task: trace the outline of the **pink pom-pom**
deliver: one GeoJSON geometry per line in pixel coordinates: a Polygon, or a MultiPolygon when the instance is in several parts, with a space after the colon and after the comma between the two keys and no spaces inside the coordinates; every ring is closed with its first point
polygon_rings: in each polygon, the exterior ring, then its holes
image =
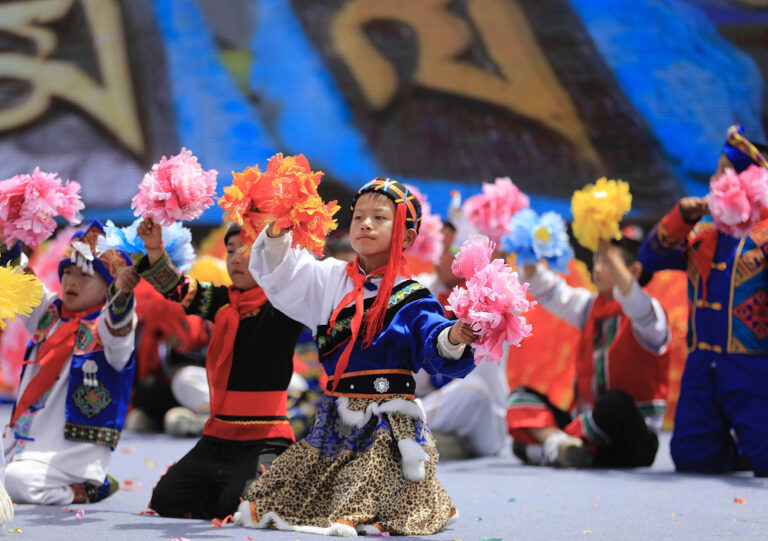
{"type": "Polygon", "coordinates": [[[20,318],[15,318],[12,322],[8,323],[7,327],[0,335],[0,358],[2,358],[2,379],[6,382],[13,385],[17,389],[21,374],[25,353],[31,336],[26,329],[24,321],[20,318]]]}
{"type": "Polygon", "coordinates": [[[170,226],[176,221],[196,220],[214,201],[217,171],[213,170],[204,171],[196,158],[187,148],[182,148],[180,153],[170,158],[163,156],[160,162],[153,165],[151,170],[144,177],[139,185],[139,193],[133,197],[132,204],[136,216],[141,215],[152,218],[161,225],[170,226]]]}
{"type": "Polygon", "coordinates": [[[453,273],[460,278],[468,279],[475,275],[479,270],[490,263],[495,244],[486,236],[477,234],[472,234],[460,247],[455,257],[451,267],[453,273]]]}
{"type": "Polygon", "coordinates": [[[424,260],[437,264],[442,254],[444,239],[444,235],[442,229],[443,226],[441,218],[431,212],[431,206],[427,200],[426,196],[413,186],[406,184],[405,186],[410,190],[421,205],[421,223],[418,235],[412,246],[408,249],[408,253],[416,256],[424,260]]]}
{"type": "Polygon", "coordinates": [[[465,201],[462,210],[467,219],[479,232],[488,236],[497,243],[506,232],[507,227],[511,218],[518,210],[529,207],[530,203],[528,196],[521,191],[508,177],[496,178],[493,184],[483,183],[482,189],[483,193],[472,196],[465,201]]]}
{"type": "Polygon", "coordinates": [[[56,227],[54,217],[61,216],[73,225],[80,222],[82,218],[79,211],[85,207],[79,195],[81,187],[79,183],[69,180],[63,183],[56,173],[46,173],[36,167],[32,174],[22,174],[0,182],[0,234],[6,246],[11,246],[16,240],[20,240],[31,248],[35,248],[53,233],[56,227]]]}
{"type": "Polygon", "coordinates": [[[768,206],[768,169],[754,165],[737,175],[733,170],[728,169],[720,176],[711,182],[708,200],[709,207],[717,229],[729,235],[740,237],[746,235],[760,219],[761,209],[768,206]]]}
{"type": "Polygon", "coordinates": [[[502,348],[504,342],[517,346],[523,338],[531,335],[531,327],[522,315],[533,307],[536,303],[527,299],[527,284],[520,284],[517,274],[500,259],[490,261],[490,252],[486,249],[492,245],[487,238],[482,242],[476,238],[470,238],[459,250],[465,252],[465,257],[471,258],[464,261],[463,274],[474,268],[475,272],[466,276],[467,280],[463,287],[456,286],[448,298],[448,306],[456,316],[468,323],[479,335],[473,346],[476,362],[483,360],[499,364],[503,353],[502,348]],[[485,257],[485,265],[480,264],[485,257]]]}
{"type": "Polygon", "coordinates": [[[56,293],[61,297],[61,286],[58,273],[58,267],[64,253],[67,248],[72,237],[77,230],[75,227],[65,227],[59,231],[56,235],[39,246],[33,253],[29,262],[29,266],[33,272],[49,290],[56,293]]]}

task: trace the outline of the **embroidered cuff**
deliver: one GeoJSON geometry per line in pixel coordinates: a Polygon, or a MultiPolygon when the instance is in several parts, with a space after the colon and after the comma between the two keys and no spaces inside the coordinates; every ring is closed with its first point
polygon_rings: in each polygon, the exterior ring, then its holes
{"type": "Polygon", "coordinates": [[[667,248],[677,248],[684,245],[695,224],[690,224],[684,220],[678,204],[666,215],[661,219],[655,232],[662,247],[667,248]]]}
{"type": "Polygon", "coordinates": [[[131,312],[134,306],[134,296],[132,292],[127,296],[120,295],[115,289],[114,283],[109,285],[108,295],[108,299],[115,299],[109,303],[109,309],[110,322],[114,327],[118,327],[124,324],[127,317],[131,312]]]}
{"type": "Polygon", "coordinates": [[[139,262],[136,267],[138,273],[158,291],[165,296],[174,289],[182,277],[181,273],[176,268],[172,263],[167,253],[164,252],[162,256],[155,264],[150,266],[148,257],[144,256],[139,262]]]}

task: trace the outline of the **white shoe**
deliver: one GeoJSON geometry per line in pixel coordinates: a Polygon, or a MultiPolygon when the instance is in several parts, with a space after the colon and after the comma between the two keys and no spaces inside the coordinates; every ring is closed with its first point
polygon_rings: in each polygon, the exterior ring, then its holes
{"type": "Polygon", "coordinates": [[[546,439],[542,446],[541,464],[544,465],[566,468],[583,468],[591,466],[594,457],[589,449],[586,447],[581,439],[560,432],[551,435],[546,439]]]}
{"type": "Polygon", "coordinates": [[[160,429],[156,422],[142,409],[138,408],[135,408],[130,410],[126,416],[124,427],[126,430],[138,433],[146,433],[159,432],[160,429]]]}
{"type": "Polygon", "coordinates": [[[198,437],[203,434],[203,429],[208,418],[208,415],[202,414],[198,414],[189,409],[182,406],[178,406],[167,411],[164,418],[164,424],[165,432],[170,435],[180,437],[198,437]]]}

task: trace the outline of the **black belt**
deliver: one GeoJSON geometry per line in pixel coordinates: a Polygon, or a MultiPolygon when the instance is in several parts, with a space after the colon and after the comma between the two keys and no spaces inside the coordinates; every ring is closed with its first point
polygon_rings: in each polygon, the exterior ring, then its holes
{"type": "Polygon", "coordinates": [[[391,371],[365,371],[357,375],[353,372],[342,375],[335,391],[332,391],[333,385],[333,378],[329,379],[326,386],[326,393],[333,396],[345,396],[365,398],[374,398],[401,395],[413,397],[415,390],[415,381],[410,371],[405,370],[391,371]]]}

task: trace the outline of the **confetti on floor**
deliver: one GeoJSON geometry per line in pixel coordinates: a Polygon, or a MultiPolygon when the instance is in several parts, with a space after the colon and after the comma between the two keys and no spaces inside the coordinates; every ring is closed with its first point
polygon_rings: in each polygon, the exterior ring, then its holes
{"type": "Polygon", "coordinates": [[[137,452],[137,450],[136,446],[128,446],[130,447],[126,447],[122,448],[121,452],[124,454],[132,454],[137,452]]]}
{"type": "Polygon", "coordinates": [[[145,456],[144,459],[145,464],[149,467],[152,468],[154,468],[158,466],[158,464],[156,461],[152,460],[145,456]]]}
{"type": "Polygon", "coordinates": [[[8,530],[8,533],[22,533],[22,532],[21,528],[17,528],[19,527],[12,529],[8,530]]]}
{"type": "Polygon", "coordinates": [[[515,502],[517,501],[516,498],[510,498],[509,497],[508,502],[515,502]]]}
{"type": "Polygon", "coordinates": [[[231,515],[227,515],[224,519],[220,519],[216,518],[212,519],[212,523],[214,528],[219,528],[227,524],[233,520],[233,515],[229,514],[231,515]]]}
{"type": "Polygon", "coordinates": [[[734,503],[742,504],[746,503],[746,499],[744,498],[734,498],[734,503]]]}

